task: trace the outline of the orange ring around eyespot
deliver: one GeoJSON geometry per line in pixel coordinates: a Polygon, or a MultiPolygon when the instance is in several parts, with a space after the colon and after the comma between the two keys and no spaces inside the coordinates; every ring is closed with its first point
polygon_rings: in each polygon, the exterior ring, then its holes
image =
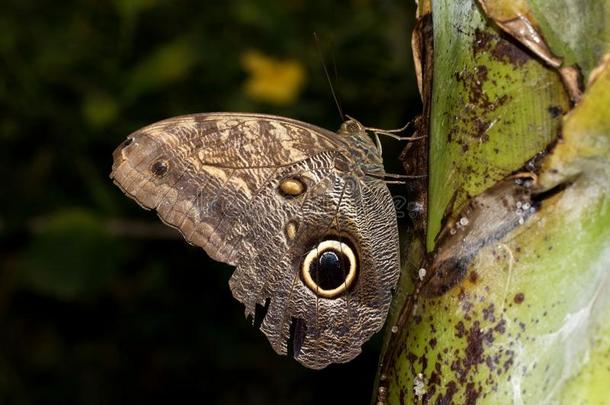
{"type": "Polygon", "coordinates": [[[335,240],[325,240],[309,251],[302,263],[301,268],[301,275],[304,283],[309,288],[317,295],[324,298],[334,298],[348,290],[356,278],[357,270],[357,260],[352,248],[348,245],[342,242],[335,240]],[[333,289],[328,290],[322,288],[313,280],[309,271],[310,266],[314,260],[317,260],[319,252],[323,252],[330,249],[339,252],[347,257],[349,262],[349,271],[343,283],[339,286],[333,289]]]}

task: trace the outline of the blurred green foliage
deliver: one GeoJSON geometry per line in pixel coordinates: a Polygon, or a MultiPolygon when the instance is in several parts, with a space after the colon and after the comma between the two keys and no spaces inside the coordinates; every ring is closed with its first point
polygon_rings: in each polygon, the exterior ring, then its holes
{"type": "MultiPolygon", "coordinates": [[[[333,129],[340,124],[311,34],[317,32],[344,110],[369,126],[400,127],[419,109],[409,47],[414,5],[396,1],[238,0],[222,2],[151,0],[4,0],[0,6],[0,164],[0,241],[0,404],[81,404],[141,402],[183,402],[192,397],[201,403],[241,404],[369,402],[378,354],[376,342],[366,345],[364,354],[353,362],[318,372],[305,369],[292,360],[275,355],[262,334],[243,319],[243,307],[232,298],[227,284],[231,269],[210,260],[201,249],[188,246],[172,231],[128,199],[108,180],[112,151],[132,130],[170,116],[205,111],[254,111],[286,115],[333,129]],[[249,75],[239,60],[252,49],[277,60],[296,60],[305,70],[305,82],[294,102],[275,105],[251,98],[243,90],[249,75]]],[[[391,143],[384,148],[389,170],[399,171],[395,157],[402,145],[391,143]]]]}

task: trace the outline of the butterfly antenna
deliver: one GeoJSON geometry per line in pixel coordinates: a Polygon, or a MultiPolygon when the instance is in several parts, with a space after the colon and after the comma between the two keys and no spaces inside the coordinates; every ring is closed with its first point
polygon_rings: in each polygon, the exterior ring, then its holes
{"type": "MultiPolygon", "coordinates": [[[[345,117],[340,104],[337,97],[326,65],[322,51],[321,52],[320,42],[316,32],[313,33],[313,34],[318,54],[327,80],[331,91],[331,93],[336,105],[342,121],[345,121],[345,117]]],[[[336,73],[336,63],[335,66],[335,75],[336,73]]]]}

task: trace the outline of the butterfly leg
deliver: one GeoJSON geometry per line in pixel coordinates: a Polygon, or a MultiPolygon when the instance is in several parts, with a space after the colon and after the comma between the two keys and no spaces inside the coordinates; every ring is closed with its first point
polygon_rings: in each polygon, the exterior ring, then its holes
{"type": "Polygon", "coordinates": [[[397,130],[375,130],[374,133],[377,138],[380,135],[384,135],[400,141],[412,141],[416,140],[423,139],[426,137],[424,136],[404,136],[396,135],[394,132],[397,130]]]}
{"type": "Polygon", "coordinates": [[[376,145],[377,151],[378,149],[379,156],[382,156],[382,145],[379,137],[377,133],[374,133],[376,145]]]}

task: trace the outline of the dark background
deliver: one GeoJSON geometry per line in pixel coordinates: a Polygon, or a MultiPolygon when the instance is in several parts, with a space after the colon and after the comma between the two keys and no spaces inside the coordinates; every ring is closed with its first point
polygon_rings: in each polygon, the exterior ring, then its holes
{"type": "MultiPolygon", "coordinates": [[[[129,133],[149,123],[175,115],[209,111],[255,111],[289,116],[335,130],[340,122],[311,33],[316,32],[344,110],[367,125],[388,128],[400,127],[419,110],[409,44],[414,12],[414,1],[249,0],[220,1],[120,0],[3,0],[0,6],[0,342],[0,404],[63,404],[168,403],[271,404],[369,403],[378,358],[380,335],[364,346],[364,353],[352,362],[318,371],[308,370],[289,358],[276,355],[264,337],[243,318],[243,306],[233,299],[227,284],[232,268],[211,261],[201,249],[188,245],[173,231],[121,193],[109,179],[112,151],[129,133]],[[287,99],[277,100],[247,91],[245,83],[253,78],[244,61],[255,50],[265,61],[291,60],[305,72],[302,87],[287,99]]],[[[399,172],[395,154],[403,146],[391,141],[384,148],[388,171],[399,172]]],[[[291,86],[290,80],[278,77],[277,86],[291,86]]]]}

